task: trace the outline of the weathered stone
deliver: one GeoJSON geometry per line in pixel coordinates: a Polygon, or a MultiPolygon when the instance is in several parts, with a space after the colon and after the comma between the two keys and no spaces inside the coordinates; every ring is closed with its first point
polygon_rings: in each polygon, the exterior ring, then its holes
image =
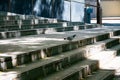
{"type": "Polygon", "coordinates": [[[51,56],[57,55],[61,53],[62,51],[62,46],[58,45],[59,46],[54,46],[47,49],[47,51],[48,53],[47,52],[48,57],[51,56]]]}
{"type": "Polygon", "coordinates": [[[71,45],[71,50],[77,49],[79,45],[77,40],[76,42],[72,42],[70,43],[71,45]]]}
{"type": "Polygon", "coordinates": [[[96,41],[101,41],[109,38],[110,37],[109,33],[105,33],[107,34],[103,34],[96,37],[96,41]]]}
{"type": "Polygon", "coordinates": [[[7,56],[0,56],[0,70],[4,71],[13,67],[12,62],[12,58],[7,56]]]}
{"type": "Polygon", "coordinates": [[[86,61],[82,61],[64,70],[56,73],[45,78],[42,80],[75,80],[73,79],[78,80],[80,80],[86,77],[90,74],[95,70],[96,70],[97,67],[95,67],[92,69],[93,66],[90,65],[92,65],[97,66],[98,64],[99,63],[95,61],[91,61],[85,60],[86,61]]]}
{"type": "Polygon", "coordinates": [[[67,43],[68,44],[63,44],[62,47],[62,52],[65,52],[71,50],[70,47],[71,45],[67,43]]]}
{"type": "Polygon", "coordinates": [[[35,51],[33,51],[29,53],[31,57],[30,61],[31,59],[32,63],[33,61],[37,61],[37,60],[41,59],[41,54],[39,50],[35,51]]]}
{"type": "Polygon", "coordinates": [[[88,80],[114,80],[114,70],[98,70],[98,71],[93,74],[95,75],[90,76],[87,78],[85,79],[88,80]]]}
{"type": "Polygon", "coordinates": [[[37,31],[35,30],[22,30],[24,31],[20,31],[22,37],[23,36],[32,35],[36,35],[37,33],[37,31]]]}

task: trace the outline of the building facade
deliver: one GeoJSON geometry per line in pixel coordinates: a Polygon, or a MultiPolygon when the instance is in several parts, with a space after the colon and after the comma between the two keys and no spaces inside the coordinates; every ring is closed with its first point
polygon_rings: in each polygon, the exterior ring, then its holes
{"type": "Polygon", "coordinates": [[[103,15],[103,17],[120,17],[120,0],[101,0],[101,4],[103,11],[102,9],[103,15]]]}
{"type": "Polygon", "coordinates": [[[84,3],[84,0],[73,0],[75,1],[71,0],[0,0],[0,11],[10,12],[15,13],[29,15],[34,14],[32,15],[42,16],[40,17],[54,18],[70,21],[83,21],[84,19],[84,4],[81,3],[84,3]]]}

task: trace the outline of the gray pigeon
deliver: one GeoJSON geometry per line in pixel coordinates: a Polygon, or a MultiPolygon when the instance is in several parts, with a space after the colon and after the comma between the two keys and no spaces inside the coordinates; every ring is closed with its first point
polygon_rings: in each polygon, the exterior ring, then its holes
{"type": "Polygon", "coordinates": [[[64,40],[68,40],[71,41],[76,37],[75,33],[74,35],[66,37],[65,39],[64,37],[64,40]]]}

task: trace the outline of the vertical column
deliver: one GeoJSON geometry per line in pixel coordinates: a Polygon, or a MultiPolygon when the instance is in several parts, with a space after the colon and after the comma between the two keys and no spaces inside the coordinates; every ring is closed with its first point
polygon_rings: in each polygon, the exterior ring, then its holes
{"type": "Polygon", "coordinates": [[[102,9],[100,5],[100,0],[97,0],[97,24],[100,24],[101,26],[102,22],[102,9]]]}
{"type": "Polygon", "coordinates": [[[8,10],[10,13],[11,9],[10,10],[11,7],[11,0],[9,0],[8,6],[8,10]]]}
{"type": "Polygon", "coordinates": [[[71,24],[71,19],[72,21],[71,17],[72,19],[72,15],[71,12],[72,14],[71,10],[72,12],[71,8],[72,10],[71,0],[70,1],[70,26],[71,24]]]}

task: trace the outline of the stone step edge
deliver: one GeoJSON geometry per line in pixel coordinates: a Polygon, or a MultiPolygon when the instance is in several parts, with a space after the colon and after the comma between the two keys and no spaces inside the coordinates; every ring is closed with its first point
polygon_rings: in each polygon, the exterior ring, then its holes
{"type": "Polygon", "coordinates": [[[114,79],[114,75],[115,71],[113,70],[103,70],[101,69],[95,72],[93,72],[93,74],[87,77],[85,80],[105,80],[114,79]]]}
{"type": "MultiPolygon", "coordinates": [[[[92,61],[93,60],[89,61],[91,60],[85,60],[81,62],[80,62],[75,65],[71,66],[71,67],[64,70],[60,72],[54,73],[56,74],[51,75],[46,78],[42,79],[45,80],[60,80],[58,79],[62,80],[62,78],[64,78],[68,76],[72,73],[72,75],[74,71],[75,73],[78,72],[80,73],[79,76],[80,74],[79,78],[87,77],[87,75],[92,74],[92,72],[98,69],[99,68],[94,66],[94,67],[91,65],[96,64],[94,65],[98,66],[98,62],[94,60],[92,61]],[[84,75],[84,72],[80,72],[85,70],[82,69],[88,69],[87,74],[84,75]],[[67,70],[69,73],[66,73],[67,70]],[[91,66],[91,67],[90,68],[90,66],[91,66]],[[93,69],[92,70],[92,68],[93,68],[93,69]],[[94,70],[94,68],[95,68],[95,69],[94,70]],[[61,75],[60,76],[60,74],[61,74],[61,75]],[[85,76],[82,76],[83,75],[85,76]],[[56,77],[57,77],[57,78],[56,79],[56,77]]],[[[86,73],[86,72],[85,71],[85,73],[86,73]]]]}
{"type": "Polygon", "coordinates": [[[116,76],[120,76],[120,63],[119,65],[120,61],[120,57],[118,56],[117,56],[107,64],[99,68],[103,69],[114,70],[115,70],[115,74],[116,76]]]}

